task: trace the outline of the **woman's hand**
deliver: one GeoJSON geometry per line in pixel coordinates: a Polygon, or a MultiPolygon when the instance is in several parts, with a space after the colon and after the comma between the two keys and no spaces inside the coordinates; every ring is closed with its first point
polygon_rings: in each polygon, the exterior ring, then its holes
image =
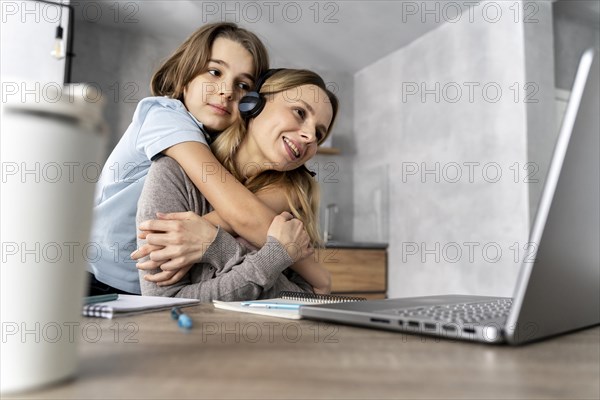
{"type": "MultiPolygon", "coordinates": [[[[142,222],[139,227],[141,232],[139,238],[147,240],[146,244],[130,255],[135,261],[149,255],[149,260],[137,264],[138,268],[144,270],[152,270],[160,267],[165,272],[174,272],[170,275],[161,273],[154,275],[155,278],[167,278],[169,281],[179,275],[177,272],[184,268],[188,271],[194,263],[199,261],[216,236],[217,229],[207,221],[193,212],[181,212],[167,214],[157,213],[159,220],[150,220],[142,222]]],[[[152,281],[156,279],[146,279],[152,281]]]]}
{"type": "Polygon", "coordinates": [[[325,288],[313,287],[313,290],[315,294],[329,294],[331,293],[331,289],[325,288]]]}
{"type": "Polygon", "coordinates": [[[296,219],[288,212],[283,212],[274,218],[270,226],[267,234],[278,240],[287,252],[294,262],[305,258],[311,255],[315,251],[310,245],[310,239],[300,220],[296,219]]]}

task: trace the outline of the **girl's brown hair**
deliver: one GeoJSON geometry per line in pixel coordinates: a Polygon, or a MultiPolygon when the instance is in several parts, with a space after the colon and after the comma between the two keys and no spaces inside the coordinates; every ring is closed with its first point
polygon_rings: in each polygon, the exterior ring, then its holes
{"type": "MultiPolygon", "coordinates": [[[[319,188],[317,182],[304,167],[289,171],[265,171],[247,180],[238,169],[234,161],[234,157],[247,132],[247,123],[240,119],[218,136],[211,146],[213,152],[219,161],[241,182],[254,193],[268,189],[284,190],[291,213],[302,221],[315,247],[321,244],[318,226],[319,196],[319,188]]],[[[339,105],[337,97],[327,89],[326,84],[320,76],[312,71],[292,69],[281,69],[268,78],[261,87],[260,93],[269,101],[269,96],[305,85],[314,85],[326,92],[327,98],[322,100],[331,103],[333,114],[327,133],[321,140],[319,144],[325,140],[331,131],[337,114],[339,105]]]]}
{"type": "Polygon", "coordinates": [[[241,44],[253,56],[255,76],[259,76],[269,67],[269,60],[267,51],[264,45],[256,35],[251,32],[239,27],[233,23],[214,23],[205,25],[193,33],[162,65],[155,73],[151,80],[151,91],[154,96],[166,96],[183,101],[183,93],[185,86],[199,74],[206,71],[211,54],[212,45],[217,38],[225,38],[241,44]]]}

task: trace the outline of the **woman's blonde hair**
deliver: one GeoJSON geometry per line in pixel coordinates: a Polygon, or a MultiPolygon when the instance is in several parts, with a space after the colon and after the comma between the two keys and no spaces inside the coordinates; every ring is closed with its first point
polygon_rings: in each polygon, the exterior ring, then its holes
{"type": "Polygon", "coordinates": [[[206,71],[211,56],[211,52],[214,41],[218,38],[225,38],[240,44],[252,55],[254,63],[254,74],[257,78],[269,67],[268,53],[264,45],[256,35],[251,32],[239,27],[233,23],[214,23],[205,25],[194,32],[161,66],[155,73],[151,80],[151,91],[154,96],[166,96],[183,101],[183,92],[186,85],[198,75],[206,71]]]}
{"type": "MultiPolygon", "coordinates": [[[[241,182],[253,193],[263,190],[275,189],[284,191],[291,213],[303,222],[305,228],[314,246],[319,246],[321,242],[318,226],[319,198],[319,185],[304,166],[290,171],[276,171],[272,170],[264,171],[247,180],[234,162],[234,157],[247,132],[247,122],[239,119],[216,138],[211,147],[213,152],[219,161],[241,182]]],[[[325,140],[331,131],[338,111],[338,99],[327,87],[322,78],[317,74],[309,70],[289,69],[283,69],[276,72],[267,79],[260,89],[260,93],[265,96],[267,102],[269,96],[305,85],[314,85],[326,92],[327,98],[319,101],[328,101],[331,105],[333,113],[331,122],[326,133],[319,143],[325,140]]]]}

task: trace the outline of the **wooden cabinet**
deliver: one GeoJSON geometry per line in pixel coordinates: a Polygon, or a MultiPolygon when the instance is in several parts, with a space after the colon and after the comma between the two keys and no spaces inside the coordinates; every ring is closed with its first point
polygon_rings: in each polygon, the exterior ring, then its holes
{"type": "Polygon", "coordinates": [[[332,280],[332,293],[365,297],[371,299],[379,299],[386,298],[387,284],[387,249],[329,248],[324,248],[317,251],[317,256],[320,263],[331,272],[332,280]]]}
{"type": "Polygon", "coordinates": [[[340,149],[335,148],[331,147],[318,147],[317,150],[317,154],[328,155],[338,155],[341,153],[340,149]]]}

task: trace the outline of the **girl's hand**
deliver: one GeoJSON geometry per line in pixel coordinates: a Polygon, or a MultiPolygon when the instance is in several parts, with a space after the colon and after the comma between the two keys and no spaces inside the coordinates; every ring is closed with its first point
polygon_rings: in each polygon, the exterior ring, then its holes
{"type": "MultiPolygon", "coordinates": [[[[139,238],[146,239],[147,243],[130,256],[136,260],[149,255],[150,259],[137,265],[138,269],[151,270],[159,267],[165,272],[172,271],[176,272],[183,268],[187,268],[186,272],[195,263],[199,261],[216,236],[217,229],[207,221],[193,212],[181,212],[167,214],[157,213],[159,220],[150,220],[142,222],[139,227],[141,232],[139,238]]],[[[162,275],[162,273],[153,276],[162,275]]]]}
{"type": "Polygon", "coordinates": [[[149,274],[144,276],[144,280],[155,283],[159,286],[167,286],[176,283],[184,277],[193,265],[191,264],[175,271],[162,271],[156,274],[151,275],[149,274]]]}
{"type": "MultiPolygon", "coordinates": [[[[145,257],[149,255],[154,251],[164,249],[164,246],[157,246],[151,245],[146,243],[141,247],[131,253],[130,257],[135,260],[138,260],[145,257]]],[[[138,263],[136,265],[138,269],[147,270],[153,270],[161,267],[164,262],[153,261],[149,258],[146,262],[138,263]]],[[[149,232],[145,231],[137,236],[141,239],[146,239],[146,237],[149,232]]]]}

